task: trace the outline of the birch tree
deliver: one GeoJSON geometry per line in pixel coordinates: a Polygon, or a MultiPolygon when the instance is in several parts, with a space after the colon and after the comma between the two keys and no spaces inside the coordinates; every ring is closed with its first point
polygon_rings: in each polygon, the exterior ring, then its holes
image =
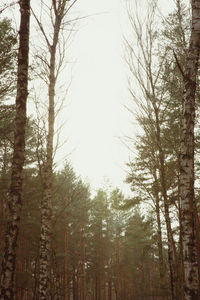
{"type": "Polygon", "coordinates": [[[11,175],[11,182],[8,203],[8,214],[5,235],[5,243],[3,255],[0,299],[14,299],[14,279],[16,263],[16,250],[19,231],[20,219],[20,214],[22,206],[22,186],[23,180],[22,176],[25,154],[25,138],[26,116],[26,107],[28,92],[28,68],[29,46],[29,34],[30,12],[30,0],[21,0],[19,3],[21,17],[19,35],[18,65],[17,82],[16,109],[14,140],[14,147],[12,164],[11,175]]]}
{"type": "Polygon", "coordinates": [[[197,258],[196,237],[196,232],[195,234],[196,226],[195,222],[196,216],[196,202],[194,196],[194,137],[195,115],[195,96],[197,84],[197,76],[199,65],[200,41],[200,0],[192,0],[191,3],[192,14],[191,27],[191,33],[186,66],[184,73],[183,111],[182,130],[180,165],[180,185],[181,207],[181,213],[183,248],[183,254],[185,277],[185,284],[184,288],[185,300],[195,300],[199,299],[198,291],[199,289],[198,266],[197,258]]]}
{"type": "Polygon", "coordinates": [[[45,83],[48,90],[48,124],[46,130],[47,133],[46,138],[46,148],[44,151],[45,157],[41,163],[40,161],[40,172],[43,189],[43,197],[41,201],[41,223],[40,246],[40,268],[39,291],[39,300],[47,300],[50,296],[50,272],[51,250],[52,222],[52,207],[53,187],[52,189],[53,181],[53,167],[54,147],[55,117],[56,113],[55,108],[56,83],[61,69],[63,66],[65,51],[65,39],[62,39],[66,33],[63,29],[69,24],[66,19],[66,15],[76,2],[78,0],[75,0],[70,3],[66,0],[53,0],[48,4],[44,4],[42,0],[41,3],[42,13],[39,18],[37,13],[33,11],[34,16],[42,37],[42,42],[45,46],[36,56],[39,61],[41,69],[39,75],[45,83]],[[48,26],[45,26],[45,22],[47,22],[48,26]]]}

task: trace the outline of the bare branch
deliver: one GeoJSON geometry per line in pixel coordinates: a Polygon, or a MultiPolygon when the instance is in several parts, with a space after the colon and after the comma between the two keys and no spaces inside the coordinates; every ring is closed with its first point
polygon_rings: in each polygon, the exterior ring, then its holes
{"type": "Polygon", "coordinates": [[[185,77],[185,75],[180,63],[176,54],[174,50],[173,49],[174,58],[175,56],[176,63],[182,76],[183,76],[183,80],[185,77]]]}
{"type": "Polygon", "coordinates": [[[0,9],[0,14],[4,12],[4,10],[5,10],[17,4],[19,4],[20,1],[14,1],[9,4],[5,4],[3,8],[0,9]]]}
{"type": "Polygon", "coordinates": [[[48,39],[42,24],[34,12],[32,8],[31,7],[31,11],[40,29],[45,39],[49,50],[51,49],[51,45],[48,39]]]}

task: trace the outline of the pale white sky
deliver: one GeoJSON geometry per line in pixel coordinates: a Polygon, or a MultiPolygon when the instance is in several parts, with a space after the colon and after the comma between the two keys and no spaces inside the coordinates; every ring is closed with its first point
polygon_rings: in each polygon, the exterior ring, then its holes
{"type": "MultiPolygon", "coordinates": [[[[69,157],[76,172],[83,178],[87,178],[93,189],[99,188],[104,184],[105,178],[109,179],[112,185],[121,188],[124,193],[130,194],[129,186],[123,183],[126,177],[125,166],[129,159],[130,152],[127,147],[120,142],[119,138],[126,135],[133,136],[136,131],[131,123],[132,120],[130,115],[124,107],[128,102],[129,95],[127,88],[127,70],[124,58],[123,35],[129,31],[125,7],[126,0],[79,0],[76,5],[76,9],[73,13],[82,16],[90,16],[81,22],[77,33],[69,50],[71,59],[73,62],[72,83],[67,98],[68,103],[64,116],[68,120],[63,132],[64,136],[68,139],[68,143],[62,148],[61,152],[66,154],[71,153],[69,157]]],[[[168,0],[162,0],[161,3],[165,9],[171,8],[168,0]]],[[[139,3],[145,6],[149,1],[146,0],[140,0],[139,3]]]]}
{"type": "Polygon", "coordinates": [[[81,22],[77,33],[69,50],[73,54],[71,56],[74,61],[72,75],[72,83],[68,94],[69,104],[66,109],[66,113],[68,121],[65,127],[65,134],[69,138],[68,143],[64,146],[66,154],[72,151],[69,157],[76,172],[84,178],[88,178],[93,188],[101,187],[104,182],[105,177],[110,179],[111,184],[119,187],[127,192],[129,187],[123,184],[126,175],[124,171],[126,162],[128,161],[129,155],[128,149],[120,142],[119,138],[130,132],[130,124],[131,120],[129,114],[123,106],[127,101],[128,96],[125,66],[123,48],[123,25],[125,12],[121,0],[86,0],[77,2],[76,11],[81,16],[91,15],[81,22]]]}

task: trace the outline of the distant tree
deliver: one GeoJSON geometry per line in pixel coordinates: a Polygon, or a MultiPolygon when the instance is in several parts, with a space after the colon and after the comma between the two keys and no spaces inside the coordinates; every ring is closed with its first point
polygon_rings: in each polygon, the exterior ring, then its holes
{"type": "Polygon", "coordinates": [[[13,28],[12,25],[11,20],[5,18],[0,21],[0,104],[5,98],[9,99],[12,95],[13,97],[12,93],[17,84],[16,80],[16,76],[17,54],[17,34],[13,28]]]}
{"type": "Polygon", "coordinates": [[[105,282],[106,270],[105,268],[107,264],[110,257],[109,250],[110,243],[109,242],[110,233],[109,232],[109,218],[110,214],[108,204],[108,196],[106,191],[99,189],[94,197],[91,202],[91,212],[90,223],[91,221],[90,230],[91,234],[90,243],[90,262],[92,282],[93,287],[92,287],[94,298],[96,300],[102,299],[105,292],[106,287],[105,282]]]}
{"type": "MultiPolygon", "coordinates": [[[[13,98],[13,93],[17,83],[16,69],[17,61],[17,33],[12,26],[11,20],[5,18],[0,21],[0,152],[1,156],[0,165],[1,174],[2,178],[1,183],[1,187],[5,192],[5,188],[8,183],[6,178],[6,174],[10,166],[13,144],[14,123],[15,113],[15,106],[5,102],[9,99],[13,98]]],[[[3,191],[1,199],[1,208],[3,209],[5,202],[5,194],[3,191]]]]}
{"type": "Polygon", "coordinates": [[[115,257],[113,260],[114,273],[115,277],[114,283],[115,287],[116,299],[117,300],[121,299],[123,297],[122,292],[122,280],[123,280],[120,267],[120,264],[122,252],[121,248],[122,244],[122,234],[125,228],[126,224],[127,218],[126,219],[127,212],[119,208],[124,205],[125,199],[124,195],[122,193],[119,189],[115,189],[113,190],[112,190],[109,196],[109,203],[111,204],[110,221],[112,227],[110,228],[112,237],[114,243],[115,251],[115,257]]]}
{"type": "Polygon", "coordinates": [[[136,208],[132,215],[129,218],[126,224],[125,235],[123,241],[123,249],[121,261],[122,276],[122,280],[126,281],[123,292],[125,299],[147,299],[151,295],[157,294],[155,278],[156,278],[156,265],[154,259],[154,241],[152,238],[154,233],[153,232],[152,222],[151,218],[145,220],[140,211],[136,208]]]}
{"type": "Polygon", "coordinates": [[[86,260],[88,245],[87,241],[89,220],[90,198],[89,187],[85,184],[82,181],[74,172],[71,166],[67,163],[61,171],[57,173],[55,189],[57,189],[56,195],[53,202],[55,206],[54,211],[55,229],[55,233],[53,233],[53,238],[58,242],[54,248],[56,253],[60,253],[60,257],[58,259],[58,265],[62,266],[64,283],[63,289],[64,299],[69,300],[72,293],[75,299],[78,295],[84,300],[86,296],[86,268],[87,258],[86,260]]]}

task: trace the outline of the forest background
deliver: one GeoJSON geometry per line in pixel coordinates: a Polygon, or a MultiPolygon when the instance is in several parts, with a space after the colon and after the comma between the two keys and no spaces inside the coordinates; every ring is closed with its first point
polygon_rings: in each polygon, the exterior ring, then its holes
{"type": "MultiPolygon", "coordinates": [[[[105,11],[94,4],[88,13],[82,13],[81,8],[87,11],[87,2],[82,6],[81,1],[51,1],[46,5],[43,1],[31,9],[32,20],[30,31],[28,118],[26,130],[26,147],[20,210],[21,221],[18,225],[18,247],[13,248],[13,269],[3,263],[2,274],[7,270],[11,271],[10,283],[5,287],[9,280],[6,271],[1,283],[1,299],[81,299],[109,300],[116,299],[198,299],[196,286],[184,295],[184,285],[187,280],[184,276],[183,230],[181,221],[180,160],[180,142],[183,105],[182,98],[184,87],[183,75],[187,67],[187,59],[190,35],[190,24],[191,12],[188,4],[183,1],[174,1],[163,11],[164,1],[148,3],[144,1],[144,6],[132,6],[127,1],[122,14],[117,3],[109,2],[109,11],[105,11]],[[128,170],[125,178],[130,187],[131,193],[124,193],[123,178],[119,166],[128,170]],[[119,22],[119,16],[129,26],[123,37],[119,22]],[[100,184],[103,176],[110,178],[112,183],[100,184]],[[53,146],[58,150],[54,158],[53,146]],[[73,149],[76,142],[72,139],[77,139],[79,144],[73,149]],[[77,62],[71,66],[76,54],[77,62]],[[69,98],[70,104],[62,101],[69,98]],[[63,144],[68,137],[70,142],[63,144]],[[121,129],[126,134],[119,134],[121,129]],[[93,28],[88,30],[90,23],[93,28]],[[85,175],[90,179],[85,181],[85,175]]],[[[8,225],[12,216],[9,187],[12,182],[12,162],[15,110],[12,104],[16,90],[16,65],[18,34],[13,19],[17,18],[14,5],[10,3],[12,7],[2,12],[1,31],[2,36],[1,71],[1,209],[1,248],[3,254],[4,236],[8,236],[8,225]],[[7,17],[12,14],[12,21],[3,17],[7,17]]],[[[196,216],[198,220],[198,160],[195,161],[196,181],[195,195],[197,203],[196,216]]],[[[195,151],[198,158],[198,118],[196,122],[195,151]]],[[[20,5],[25,5],[27,1],[21,1],[20,5]]],[[[103,9],[105,3],[100,2],[103,9]]]]}

